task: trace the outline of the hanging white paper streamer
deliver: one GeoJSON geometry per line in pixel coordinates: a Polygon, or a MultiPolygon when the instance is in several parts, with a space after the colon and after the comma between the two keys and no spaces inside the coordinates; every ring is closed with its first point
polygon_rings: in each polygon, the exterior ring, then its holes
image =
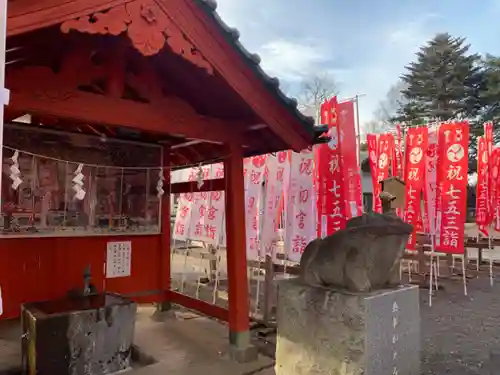
{"type": "Polygon", "coordinates": [[[160,198],[162,197],[164,193],[163,186],[163,182],[165,179],[163,175],[163,170],[160,170],[159,172],[157,186],[156,191],[157,189],[157,197],[160,198]]]}
{"type": "Polygon", "coordinates": [[[83,190],[84,182],[84,176],[82,172],[84,165],[80,163],[74,173],[75,177],[72,180],[73,184],[73,189],[75,192],[75,198],[79,200],[83,200],[85,197],[86,193],[84,189],[83,190]]]}
{"type": "Polygon", "coordinates": [[[13,182],[12,187],[15,191],[21,185],[23,181],[20,177],[21,173],[20,171],[18,159],[19,157],[19,151],[16,150],[11,158],[13,164],[11,165],[10,169],[11,173],[9,177],[10,177],[13,182]]]}
{"type": "Polygon", "coordinates": [[[199,190],[203,185],[204,183],[203,179],[204,177],[204,171],[200,164],[198,171],[197,180],[197,186],[199,190]]]}

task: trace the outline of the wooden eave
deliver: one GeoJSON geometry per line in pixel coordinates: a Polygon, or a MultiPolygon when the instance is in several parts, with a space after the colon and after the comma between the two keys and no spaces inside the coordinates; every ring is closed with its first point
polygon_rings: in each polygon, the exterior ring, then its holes
{"type": "Polygon", "coordinates": [[[8,2],[7,15],[8,13],[7,32],[8,37],[21,34],[56,25],[68,20],[87,15],[112,8],[116,6],[130,2],[135,0],[69,0],[17,0],[8,2]]]}
{"type": "MultiPolygon", "coordinates": [[[[237,140],[238,130],[247,129],[238,143],[244,146],[245,157],[277,151],[286,147],[281,140],[272,134],[268,128],[257,129],[252,126],[258,119],[247,118],[245,102],[238,104],[235,100],[240,101],[239,97],[234,95],[225,98],[223,102],[238,111],[228,111],[228,115],[237,116],[243,120],[233,122],[229,119],[224,122],[225,132],[217,134],[215,127],[207,126],[203,121],[184,135],[177,134],[171,131],[176,128],[179,133],[186,129],[174,124],[168,126],[168,131],[163,131],[161,126],[152,126],[164,122],[161,117],[153,118],[153,113],[158,110],[158,106],[149,107],[141,102],[129,101],[117,109],[117,100],[112,98],[79,91],[71,93],[59,85],[65,82],[74,88],[73,77],[67,77],[60,82],[57,75],[62,73],[60,62],[68,59],[62,51],[72,51],[75,46],[96,51],[97,56],[103,51],[101,42],[105,42],[106,49],[112,49],[118,43],[127,42],[126,37],[102,39],[87,35],[76,33],[69,35],[60,34],[57,26],[9,38],[8,43],[10,50],[7,55],[9,63],[7,73],[7,84],[11,91],[11,103],[5,108],[5,121],[10,122],[26,114],[31,114],[22,121],[29,121],[28,127],[42,128],[48,131],[58,131],[96,136],[102,139],[111,138],[144,143],[152,143],[167,146],[171,149],[170,165],[174,168],[181,168],[190,165],[220,161],[227,156],[227,148],[222,145],[224,141],[237,140]],[[59,66],[59,72],[49,80],[61,90],[55,97],[56,92],[49,91],[49,97],[45,96],[46,80],[40,80],[41,70],[35,78],[30,72],[30,67],[54,66],[59,66]],[[51,98],[66,98],[55,106],[51,98]],[[188,138],[194,136],[194,132],[199,132],[199,140],[188,138]],[[77,106],[75,100],[82,104],[77,106]]],[[[182,85],[182,78],[191,72],[201,79],[205,76],[187,61],[165,49],[162,55],[147,59],[141,55],[129,44],[125,43],[128,51],[124,60],[136,70],[145,63],[153,69],[169,61],[170,57],[175,58],[187,71],[183,73],[180,65],[174,74],[176,81],[171,81],[171,75],[164,75],[175,65],[167,64],[165,72],[155,80],[163,85],[165,99],[174,98],[166,108],[176,108],[177,86],[182,85]]],[[[158,92],[158,86],[153,83],[144,82],[142,87],[147,87],[151,96],[158,92]]],[[[205,75],[210,82],[222,82],[227,86],[221,77],[205,75]]],[[[77,64],[70,71],[84,72],[89,69],[77,64]]],[[[205,113],[201,110],[201,114],[217,120],[213,113],[205,113]]],[[[194,92],[199,91],[204,87],[197,85],[191,88],[194,92]]],[[[97,59],[102,62],[105,55],[97,59]]],[[[165,112],[166,117],[173,117],[165,112]]],[[[77,58],[81,62],[85,59],[77,58]]]]}
{"type": "MultiPolygon", "coordinates": [[[[260,118],[267,127],[251,132],[257,135],[261,133],[265,139],[269,139],[269,132],[280,139],[281,148],[303,149],[312,143],[314,138],[313,122],[301,115],[296,109],[296,103],[288,97],[284,99],[275,79],[265,76],[256,62],[249,58],[232,34],[227,32],[216,19],[216,13],[207,10],[207,4],[201,0],[148,0],[157,4],[183,32],[186,37],[224,79],[229,85],[260,118]]],[[[108,9],[137,0],[114,0],[110,1],[82,0],[65,1],[61,0],[17,0],[9,2],[7,32],[9,37],[60,24],[66,21],[108,9]]]]}

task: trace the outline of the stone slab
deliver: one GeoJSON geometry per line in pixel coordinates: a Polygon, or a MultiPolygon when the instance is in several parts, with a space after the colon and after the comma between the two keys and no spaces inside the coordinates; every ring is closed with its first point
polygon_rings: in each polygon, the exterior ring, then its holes
{"type": "Polygon", "coordinates": [[[392,374],[403,375],[420,375],[420,329],[419,296],[418,286],[410,286],[381,293],[365,299],[366,313],[366,335],[365,339],[366,353],[366,375],[392,374]]]}
{"type": "Polygon", "coordinates": [[[420,375],[420,327],[418,286],[403,287],[392,290],[383,290],[365,296],[348,295],[304,285],[297,278],[278,282],[278,308],[277,321],[278,329],[275,370],[277,375],[420,375]]]}

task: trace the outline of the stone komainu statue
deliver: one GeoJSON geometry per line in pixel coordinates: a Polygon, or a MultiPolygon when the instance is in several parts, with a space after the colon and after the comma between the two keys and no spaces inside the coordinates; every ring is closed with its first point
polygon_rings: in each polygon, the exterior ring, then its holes
{"type": "Polygon", "coordinates": [[[365,293],[399,284],[399,265],[409,236],[414,228],[393,214],[385,214],[369,213],[349,220],[345,229],[323,239],[316,239],[309,243],[305,249],[300,262],[300,277],[306,285],[326,288],[342,292],[353,293],[365,293]]]}

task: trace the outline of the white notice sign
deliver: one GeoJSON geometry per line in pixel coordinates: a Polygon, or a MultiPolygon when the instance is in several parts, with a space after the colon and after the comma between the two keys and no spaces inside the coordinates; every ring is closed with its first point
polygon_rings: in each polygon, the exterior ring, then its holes
{"type": "Polygon", "coordinates": [[[126,277],[131,275],[131,249],[132,251],[131,241],[126,241],[122,242],[108,242],[107,245],[106,272],[106,278],[126,277]]]}

